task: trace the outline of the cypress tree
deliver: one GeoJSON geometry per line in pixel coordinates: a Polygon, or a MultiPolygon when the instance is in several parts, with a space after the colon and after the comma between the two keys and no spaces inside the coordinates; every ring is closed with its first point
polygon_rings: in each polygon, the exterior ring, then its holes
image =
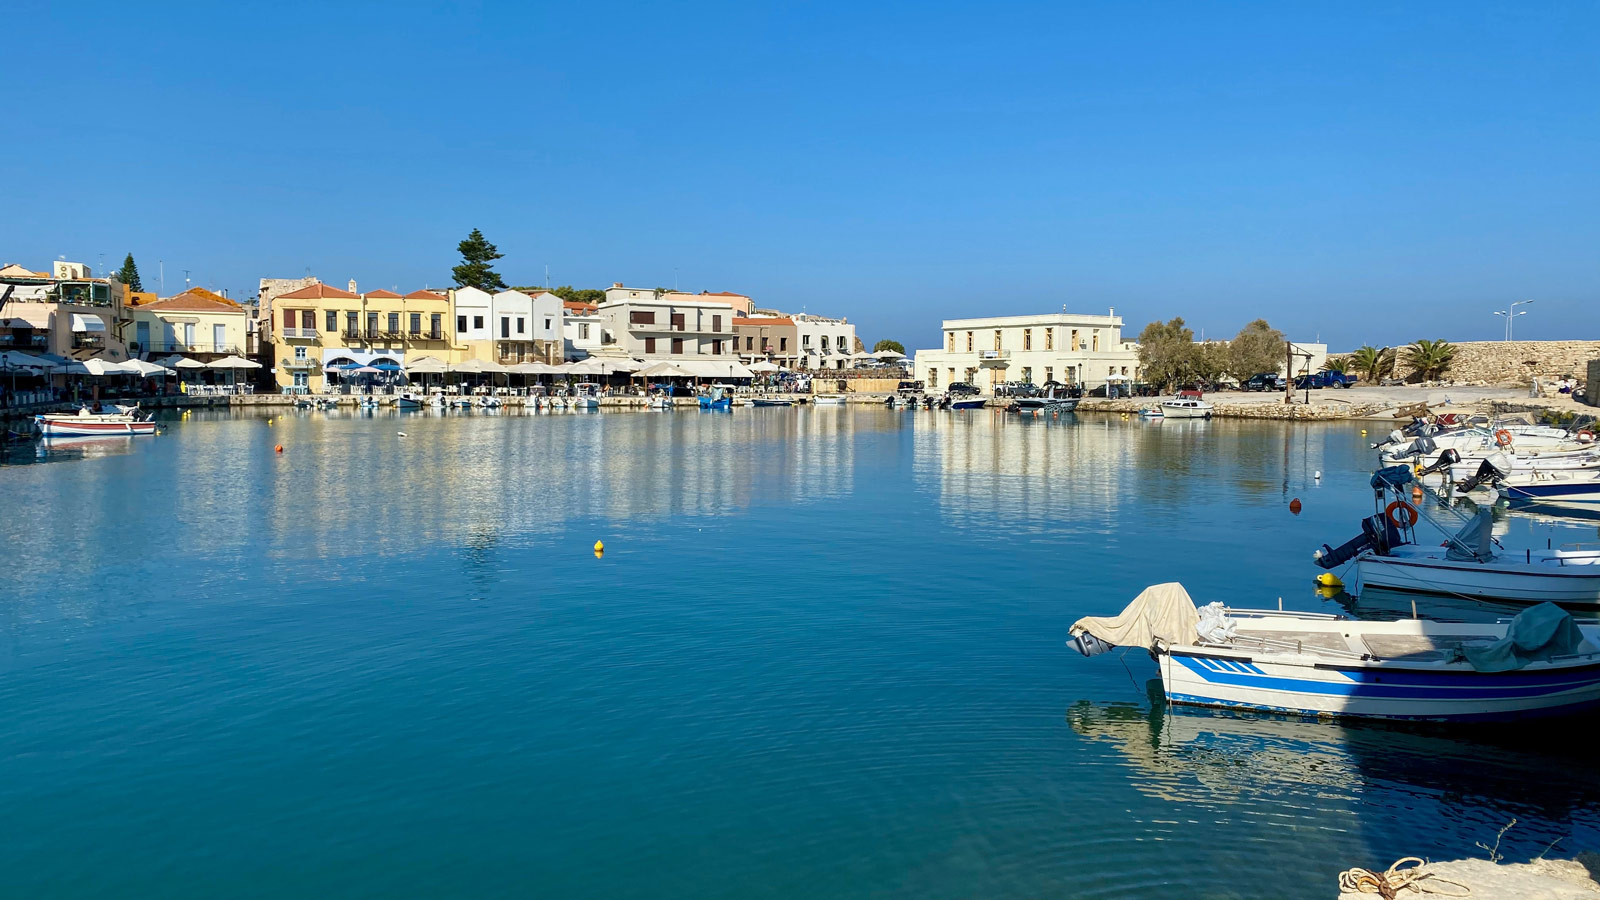
{"type": "Polygon", "coordinates": [[[125,259],[117,276],[117,280],[123,284],[129,291],[142,292],[143,288],[134,259],[131,252],[126,255],[125,259]]]}

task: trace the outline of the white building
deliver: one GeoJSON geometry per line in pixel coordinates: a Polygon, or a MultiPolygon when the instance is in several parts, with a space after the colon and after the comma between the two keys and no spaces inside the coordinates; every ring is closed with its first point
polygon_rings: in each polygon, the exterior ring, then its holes
{"type": "Polygon", "coordinates": [[[953,382],[972,383],[988,394],[997,385],[1009,381],[1043,384],[1050,381],[1080,385],[1091,390],[1113,380],[1139,381],[1138,344],[1122,339],[1123,320],[1111,310],[1106,316],[1065,313],[949,320],[943,322],[944,345],[939,349],[915,351],[914,377],[922,381],[930,391],[943,389],[953,382]]]}
{"type": "Polygon", "coordinates": [[[788,316],[793,320],[796,336],[799,367],[805,369],[844,369],[850,367],[856,338],[855,327],[845,319],[803,314],[788,316]]]}
{"type": "Polygon", "coordinates": [[[604,322],[597,312],[577,311],[568,307],[563,314],[563,335],[564,355],[567,360],[581,359],[596,353],[601,348],[601,338],[604,322]]]}
{"type": "Polygon", "coordinates": [[[664,359],[732,357],[733,363],[738,361],[734,349],[733,309],[724,303],[695,300],[676,300],[656,299],[652,291],[643,291],[641,296],[602,304],[597,311],[602,323],[601,348],[613,347],[625,356],[641,359],[664,359]]]}

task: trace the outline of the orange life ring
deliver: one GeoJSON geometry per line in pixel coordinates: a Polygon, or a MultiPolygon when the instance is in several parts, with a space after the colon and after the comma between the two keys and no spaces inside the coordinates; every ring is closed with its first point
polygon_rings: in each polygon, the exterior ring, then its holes
{"type": "Polygon", "coordinates": [[[1389,504],[1385,509],[1385,514],[1389,522],[1397,528],[1403,528],[1416,525],[1419,517],[1417,509],[1409,503],[1397,500],[1389,504]],[[1397,510],[1403,511],[1409,520],[1405,525],[1396,518],[1395,514],[1397,510]]]}
{"type": "Polygon", "coordinates": [[[1585,429],[1577,432],[1576,436],[1579,441],[1585,443],[1593,442],[1595,438],[1595,435],[1593,431],[1585,429]]]}
{"type": "Polygon", "coordinates": [[[1508,430],[1502,429],[1495,432],[1494,436],[1497,444],[1502,447],[1510,446],[1513,441],[1513,436],[1508,430]]]}

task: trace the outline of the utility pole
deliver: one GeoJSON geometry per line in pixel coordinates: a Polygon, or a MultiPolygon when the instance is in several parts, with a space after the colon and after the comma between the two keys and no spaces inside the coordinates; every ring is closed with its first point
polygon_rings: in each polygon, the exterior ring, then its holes
{"type": "Polygon", "coordinates": [[[1294,350],[1292,342],[1286,340],[1286,349],[1285,386],[1284,403],[1288,405],[1293,403],[1293,366],[1294,350]]]}
{"type": "Polygon", "coordinates": [[[1529,304],[1535,301],[1531,300],[1526,300],[1513,302],[1506,310],[1495,311],[1494,314],[1505,318],[1505,335],[1504,340],[1508,342],[1512,340],[1513,330],[1513,321],[1516,316],[1526,315],[1527,311],[1516,312],[1516,307],[1520,305],[1529,304]]]}
{"type": "Polygon", "coordinates": [[[163,295],[165,294],[164,281],[164,260],[158,260],[158,269],[159,291],[163,295]]]}

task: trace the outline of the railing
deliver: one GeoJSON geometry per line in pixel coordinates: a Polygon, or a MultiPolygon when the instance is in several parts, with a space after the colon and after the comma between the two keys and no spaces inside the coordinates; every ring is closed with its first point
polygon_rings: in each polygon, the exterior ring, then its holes
{"type": "Polygon", "coordinates": [[[1011,351],[1007,350],[985,350],[978,351],[977,355],[980,360],[990,360],[1005,359],[1009,358],[1011,351]]]}
{"type": "Polygon", "coordinates": [[[416,331],[411,331],[406,334],[405,339],[415,341],[441,341],[445,339],[442,332],[437,330],[428,332],[416,331]]]}
{"type": "Polygon", "coordinates": [[[73,342],[73,349],[99,349],[105,347],[105,341],[103,336],[97,334],[79,333],[74,335],[73,342]]]}
{"type": "Polygon", "coordinates": [[[129,344],[130,352],[166,353],[172,352],[213,353],[235,355],[245,355],[239,346],[209,342],[158,341],[134,342],[129,344]]]}
{"type": "Polygon", "coordinates": [[[313,369],[319,366],[320,362],[314,358],[310,357],[289,357],[282,361],[282,365],[288,369],[313,369]]]}
{"type": "Polygon", "coordinates": [[[280,332],[284,338],[291,339],[316,339],[320,336],[317,328],[305,328],[283,327],[280,332]]]}

